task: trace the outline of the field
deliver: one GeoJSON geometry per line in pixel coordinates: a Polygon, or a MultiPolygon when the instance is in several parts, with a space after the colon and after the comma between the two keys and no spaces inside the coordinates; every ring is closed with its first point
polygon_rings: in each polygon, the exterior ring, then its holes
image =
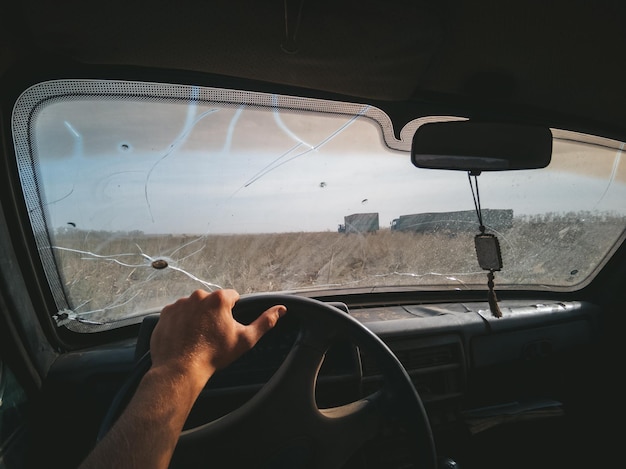
{"type": "MultiPolygon", "coordinates": [[[[419,233],[384,230],[368,234],[330,232],[193,236],[149,236],[137,233],[86,232],[65,230],[55,235],[54,251],[71,307],[82,319],[97,322],[114,320],[160,307],[196,289],[235,288],[242,294],[251,292],[409,285],[444,285],[448,288],[467,288],[473,284],[486,285],[486,273],[478,266],[473,239],[476,232],[456,233],[419,233]]],[[[496,276],[496,287],[513,284],[573,286],[583,283],[611,248],[623,230],[621,219],[606,217],[580,222],[563,217],[544,219],[516,219],[512,228],[499,235],[504,267],[496,276]]]]}

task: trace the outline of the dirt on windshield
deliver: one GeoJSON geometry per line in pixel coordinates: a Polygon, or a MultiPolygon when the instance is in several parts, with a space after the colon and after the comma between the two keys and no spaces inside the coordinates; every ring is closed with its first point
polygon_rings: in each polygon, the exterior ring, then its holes
{"type": "MultiPolygon", "coordinates": [[[[332,232],[193,236],[185,235],[149,236],[139,232],[130,233],[89,232],[67,229],[55,235],[54,252],[63,277],[65,292],[73,307],[68,313],[75,319],[96,324],[111,321],[156,309],[196,289],[234,288],[243,294],[252,292],[409,285],[436,286],[463,289],[486,284],[485,273],[477,264],[473,238],[476,233],[425,233],[401,232],[383,229],[373,233],[338,233],[332,232]]],[[[573,286],[583,281],[607,253],[623,228],[619,219],[610,217],[582,220],[553,215],[533,218],[516,219],[511,229],[498,234],[502,248],[503,270],[496,273],[496,285],[515,284],[573,286]]]]}

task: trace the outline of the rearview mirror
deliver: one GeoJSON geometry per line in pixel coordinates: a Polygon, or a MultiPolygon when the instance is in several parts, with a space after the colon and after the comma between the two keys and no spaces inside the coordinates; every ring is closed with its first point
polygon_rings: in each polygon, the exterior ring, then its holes
{"type": "Polygon", "coordinates": [[[413,164],[420,168],[469,171],[473,172],[536,169],[545,167],[550,163],[552,150],[552,133],[548,127],[498,123],[463,121],[428,123],[421,125],[415,133],[412,141],[411,158],[413,164]]]}

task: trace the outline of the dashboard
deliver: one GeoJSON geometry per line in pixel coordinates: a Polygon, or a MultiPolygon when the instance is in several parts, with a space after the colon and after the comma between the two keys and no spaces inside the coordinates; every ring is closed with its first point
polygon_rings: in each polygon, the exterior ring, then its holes
{"type": "MultiPolygon", "coordinates": [[[[564,415],[565,403],[561,392],[563,371],[576,356],[597,340],[597,308],[592,304],[581,302],[548,301],[544,300],[501,301],[502,318],[492,318],[487,302],[453,303],[349,308],[340,302],[332,304],[358,320],[382,339],[402,363],[421,397],[440,450],[445,450],[447,440],[458,446],[459,439],[467,440],[502,423],[551,420],[564,415]]],[[[286,314],[277,327],[265,336],[257,346],[230,366],[213,377],[202,394],[187,423],[188,427],[198,426],[230,412],[247,402],[279,368],[298,336],[298,322],[286,314]]],[[[382,385],[379,365],[355,345],[339,337],[329,348],[318,375],[315,395],[319,408],[339,406],[375,392],[382,385]]],[[[376,454],[383,462],[398,453],[403,444],[402,436],[392,432],[377,443],[376,454]]]]}
{"type": "MultiPolygon", "coordinates": [[[[587,351],[599,338],[599,308],[586,301],[500,300],[503,318],[492,318],[487,302],[388,305],[349,307],[342,303],[331,303],[356,319],[382,339],[404,366],[424,404],[440,454],[459,450],[459,441],[467,441],[468,448],[476,446],[476,437],[503,423],[552,421],[563,416],[568,407],[566,390],[582,365],[590,359],[587,351]]],[[[147,349],[150,334],[159,316],[153,315],[145,319],[137,340],[68,354],[56,361],[50,372],[47,395],[58,402],[71,400],[72,405],[86,410],[75,414],[78,421],[66,421],[68,434],[75,433],[76,440],[93,438],[100,422],[97,418],[104,415],[117,389],[147,349]]],[[[228,367],[213,376],[199,398],[186,424],[186,428],[198,426],[229,413],[251,399],[275,373],[298,338],[299,326],[297,318],[287,314],[254,348],[228,367]]],[[[344,337],[337,337],[328,350],[318,374],[315,396],[319,408],[334,407],[357,400],[374,392],[381,384],[382,375],[377,363],[344,337]]],[[[403,435],[387,432],[370,448],[382,462],[402,457],[403,435]]]]}

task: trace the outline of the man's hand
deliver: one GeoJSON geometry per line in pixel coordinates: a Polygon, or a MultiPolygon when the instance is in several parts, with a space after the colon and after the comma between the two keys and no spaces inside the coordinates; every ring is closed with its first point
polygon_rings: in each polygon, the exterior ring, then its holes
{"type": "Polygon", "coordinates": [[[203,387],[208,379],[216,370],[224,368],[255,345],[265,332],[273,327],[281,316],[285,314],[286,308],[279,304],[265,311],[252,324],[244,325],[233,319],[232,309],[239,297],[235,290],[220,290],[210,293],[198,289],[188,297],[180,299],[174,303],[163,308],[158,323],[153,332],[150,345],[153,368],[165,366],[184,373],[193,373],[200,380],[203,387]]]}
{"type": "Polygon", "coordinates": [[[215,371],[225,367],[255,345],[265,332],[272,328],[286,311],[285,306],[277,305],[265,311],[252,324],[244,325],[233,319],[232,308],[240,296],[233,290],[221,290],[211,293],[198,290],[189,296],[163,308],[161,315],[151,337],[151,352],[152,366],[143,377],[131,401],[117,421],[79,468],[84,469],[108,469],[112,467],[120,469],[168,468],[179,435],[195,401],[208,380],[215,371]]]}

